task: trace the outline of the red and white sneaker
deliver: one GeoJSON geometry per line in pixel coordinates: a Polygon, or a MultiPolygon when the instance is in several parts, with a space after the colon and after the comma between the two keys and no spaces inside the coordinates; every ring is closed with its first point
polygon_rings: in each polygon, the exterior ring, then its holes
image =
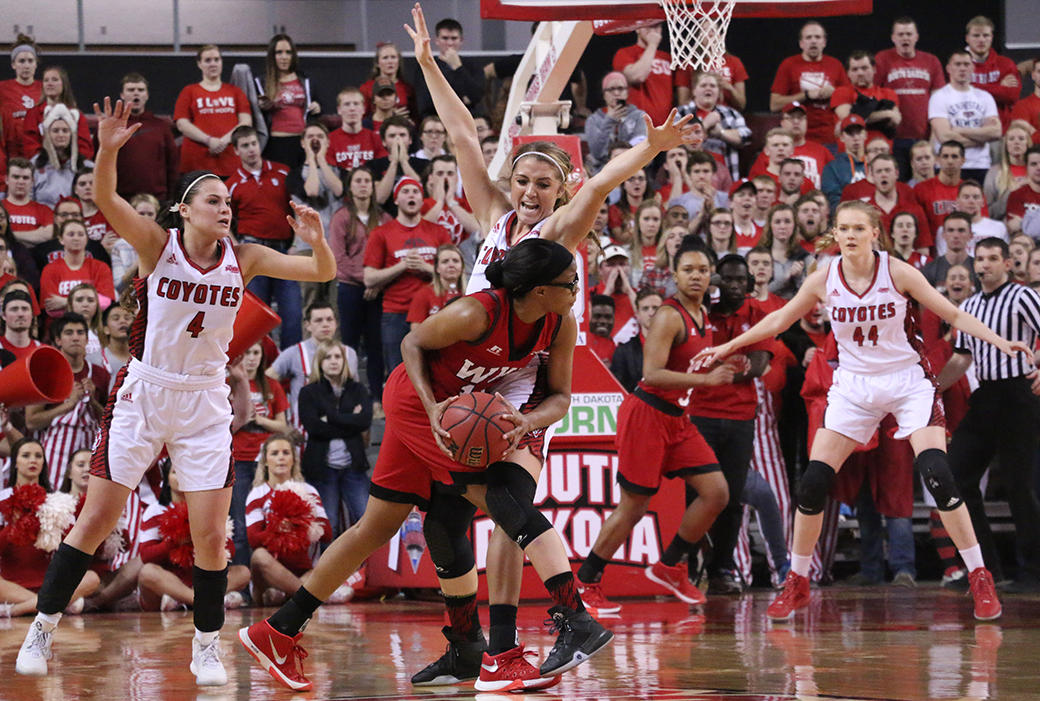
{"type": "Polygon", "coordinates": [[[483,653],[480,675],[474,686],[477,691],[500,691],[515,692],[549,688],[559,683],[560,676],[543,678],[538,669],[526,660],[526,656],[534,656],[534,652],[524,652],[524,645],[520,643],[517,647],[494,656],[483,653]]]}
{"type": "Polygon", "coordinates": [[[675,566],[667,566],[659,561],[645,569],[645,576],[652,581],[664,587],[683,602],[693,605],[699,605],[706,603],[706,597],[693,583],[689,581],[687,564],[683,562],[675,566]]]}
{"type": "Polygon", "coordinates": [[[292,637],[280,633],[273,629],[266,619],[247,627],[240,629],[238,635],[240,641],[252,657],[266,669],[277,682],[294,691],[310,691],[314,685],[303,675],[302,661],[307,657],[307,653],[298,643],[303,634],[292,637]]]}
{"type": "Polygon", "coordinates": [[[974,601],[974,617],[979,620],[994,620],[1001,616],[1002,608],[996,593],[994,581],[990,572],[984,567],[980,567],[968,574],[970,588],[974,601]]]}
{"type": "Polygon", "coordinates": [[[810,589],[810,583],[807,577],[801,576],[791,571],[786,576],[783,590],[767,609],[767,618],[776,621],[787,621],[793,616],[795,611],[808,606],[811,598],[810,589]]]}
{"type": "Polygon", "coordinates": [[[613,614],[619,613],[622,606],[610,601],[603,595],[600,584],[586,584],[579,581],[577,585],[578,592],[585,607],[592,615],[613,614]]]}

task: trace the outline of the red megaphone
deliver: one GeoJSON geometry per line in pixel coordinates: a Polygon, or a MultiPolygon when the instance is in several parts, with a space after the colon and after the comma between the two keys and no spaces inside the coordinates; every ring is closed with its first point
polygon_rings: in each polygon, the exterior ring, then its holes
{"type": "Polygon", "coordinates": [[[73,383],[73,375],[69,362],[61,352],[49,345],[35,348],[0,372],[0,403],[9,408],[19,407],[35,404],[55,404],[65,401],[71,394],[73,383]]]}
{"type": "Polygon", "coordinates": [[[245,290],[233,327],[233,337],[229,345],[227,353],[229,361],[234,360],[243,354],[247,350],[261,340],[281,323],[281,318],[249,290],[245,290]]]}

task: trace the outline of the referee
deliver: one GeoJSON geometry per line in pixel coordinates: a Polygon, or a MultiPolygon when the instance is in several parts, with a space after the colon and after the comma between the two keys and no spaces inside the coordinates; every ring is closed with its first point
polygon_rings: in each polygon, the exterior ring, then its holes
{"type": "MultiPolygon", "coordinates": [[[[999,457],[999,467],[1016,532],[1018,557],[1021,565],[1016,578],[1005,591],[1040,591],[1040,504],[1035,491],[1033,473],[1040,431],[1040,382],[1031,358],[1021,353],[1011,358],[994,347],[964,333],[957,335],[953,355],[937,378],[943,391],[961,377],[974,359],[979,387],[970,397],[969,409],[954,434],[948,450],[951,468],[959,490],[967,506],[986,564],[998,582],[1004,578],[985,510],[979,483],[993,456],[999,457]]],[[[1008,244],[1001,239],[990,237],[976,243],[975,267],[982,289],[961,304],[962,310],[976,317],[998,334],[1012,342],[1020,341],[1035,349],[1040,329],[1040,293],[1009,281],[1011,262],[1008,244]]]]}

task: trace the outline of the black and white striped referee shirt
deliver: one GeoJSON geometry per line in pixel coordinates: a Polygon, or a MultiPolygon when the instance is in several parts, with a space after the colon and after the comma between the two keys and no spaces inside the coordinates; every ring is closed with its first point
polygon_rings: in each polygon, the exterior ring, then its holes
{"type": "MultiPolygon", "coordinates": [[[[1034,349],[1040,331],[1040,294],[1031,288],[1008,281],[992,293],[978,292],[961,304],[961,309],[977,318],[994,332],[1010,341],[1021,341],[1034,349]]],[[[1023,376],[1034,369],[1031,359],[1020,353],[1014,358],[1007,356],[995,347],[964,332],[959,332],[954,343],[954,352],[969,352],[974,359],[977,377],[980,382],[1007,379],[1023,376]]]]}

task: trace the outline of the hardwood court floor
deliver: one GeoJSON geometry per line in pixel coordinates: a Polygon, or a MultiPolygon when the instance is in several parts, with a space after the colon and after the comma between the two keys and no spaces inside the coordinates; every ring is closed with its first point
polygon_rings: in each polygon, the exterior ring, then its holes
{"type": "MultiPolygon", "coordinates": [[[[971,599],[926,584],[916,589],[825,589],[814,593],[813,605],[790,625],[767,625],[763,613],[773,594],[762,591],[740,597],[712,597],[702,609],[663,599],[627,600],[619,617],[603,619],[616,632],[615,643],[589,662],[564,675],[559,686],[528,698],[583,701],[656,700],[782,701],[811,698],[914,701],[932,699],[1040,699],[1040,596],[1004,597],[1004,614],[997,624],[977,624],[971,616],[971,599]]],[[[305,634],[307,675],[316,683],[313,693],[296,695],[276,685],[238,645],[234,631],[264,615],[262,610],[230,612],[222,639],[230,682],[225,688],[199,689],[188,669],[192,628],[190,613],[90,615],[64,618],[55,639],[50,677],[22,678],[13,671],[14,658],[30,620],[4,621],[0,636],[0,699],[54,701],[88,699],[129,699],[141,701],[176,699],[474,699],[489,701],[524,698],[507,694],[475,694],[471,685],[419,691],[409,686],[410,675],[441,654],[443,616],[440,604],[396,600],[389,602],[363,602],[322,609],[305,634]]],[[[553,643],[542,624],[544,604],[527,604],[520,614],[521,637],[541,660],[553,643]]]]}

